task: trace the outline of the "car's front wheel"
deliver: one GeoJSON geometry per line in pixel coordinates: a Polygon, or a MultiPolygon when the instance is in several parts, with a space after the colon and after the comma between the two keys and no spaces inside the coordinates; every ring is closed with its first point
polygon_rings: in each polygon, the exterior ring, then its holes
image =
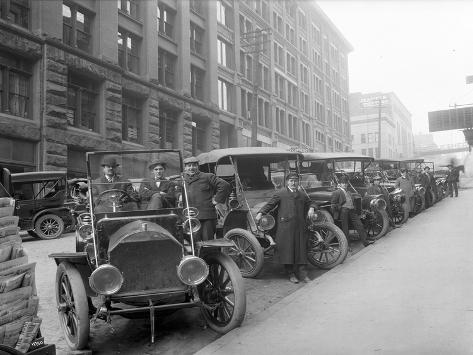
{"type": "Polygon", "coordinates": [[[90,323],[88,315],[88,302],[84,284],[78,270],[71,264],[67,262],[63,262],[58,265],[56,276],[56,297],[59,320],[64,333],[66,342],[72,350],[82,350],[87,346],[90,328],[90,323]]]}
{"type": "Polygon", "coordinates": [[[342,263],[345,259],[348,253],[348,242],[346,237],[342,230],[334,224],[326,222],[321,223],[316,223],[310,226],[309,227],[309,234],[307,248],[307,257],[309,262],[313,265],[319,268],[328,270],[342,263]]]}
{"type": "Polygon", "coordinates": [[[246,295],[243,278],[237,266],[229,256],[219,253],[205,255],[205,260],[209,267],[209,274],[206,280],[198,286],[199,297],[202,303],[201,310],[204,317],[210,328],[219,333],[224,334],[241,325],[245,315],[246,309],[246,295]]]}
{"type": "Polygon", "coordinates": [[[59,237],[64,231],[64,222],[60,216],[53,214],[46,214],[39,217],[35,222],[35,227],[34,231],[40,239],[55,239],[59,237]]]}
{"type": "Polygon", "coordinates": [[[226,254],[234,260],[240,270],[243,277],[256,277],[262,269],[264,262],[264,252],[262,247],[255,236],[249,231],[239,228],[229,230],[225,235],[224,238],[232,241],[235,243],[235,247],[229,248],[226,249],[226,254]]]}

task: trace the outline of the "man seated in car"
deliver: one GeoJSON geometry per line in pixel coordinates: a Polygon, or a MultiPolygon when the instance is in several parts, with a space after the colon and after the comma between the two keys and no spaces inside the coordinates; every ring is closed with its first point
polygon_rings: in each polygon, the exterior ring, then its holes
{"type": "Polygon", "coordinates": [[[95,204],[96,212],[105,212],[112,211],[114,205],[121,210],[133,210],[137,209],[136,201],[137,203],[139,200],[139,195],[133,188],[131,182],[117,174],[117,169],[119,165],[114,157],[107,157],[103,159],[101,166],[103,170],[103,174],[100,178],[96,179],[92,182],[92,194],[95,204]],[[111,191],[107,194],[103,194],[110,190],[118,190],[115,194],[111,191]]]}
{"type": "Polygon", "coordinates": [[[139,192],[141,199],[141,206],[142,210],[146,205],[146,209],[151,210],[163,208],[170,208],[175,206],[176,202],[176,188],[174,183],[166,179],[165,175],[166,163],[156,160],[151,163],[147,168],[153,173],[152,181],[145,181],[141,186],[139,192]]]}

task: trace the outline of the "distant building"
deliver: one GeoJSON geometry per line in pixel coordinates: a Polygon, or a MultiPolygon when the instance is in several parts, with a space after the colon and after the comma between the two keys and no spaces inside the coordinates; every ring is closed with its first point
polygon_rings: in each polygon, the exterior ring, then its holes
{"type": "Polygon", "coordinates": [[[348,77],[347,55],[352,47],[317,4],[305,1],[239,0],[117,0],[0,0],[0,165],[15,171],[50,170],[67,170],[70,176],[85,176],[85,151],[154,148],[173,148],[181,150],[185,156],[219,148],[250,145],[251,139],[251,119],[257,120],[257,144],[263,146],[297,147],[319,151],[349,150],[348,77]],[[257,101],[252,97],[255,80],[259,84],[257,101]],[[253,103],[257,108],[256,118],[250,116],[253,103]],[[258,43],[259,62],[255,53],[255,39],[258,43]]]}
{"type": "Polygon", "coordinates": [[[349,104],[351,128],[352,147],[354,152],[359,153],[377,158],[392,159],[407,159],[413,157],[414,153],[414,142],[413,138],[411,114],[394,93],[386,93],[377,92],[368,94],[356,93],[350,94],[349,104]],[[379,151],[379,118],[381,115],[381,151],[379,151]],[[378,107],[381,102],[381,112],[378,107]]]}
{"type": "Polygon", "coordinates": [[[417,134],[413,136],[414,140],[414,144],[415,154],[418,155],[422,154],[422,153],[434,150],[438,150],[439,146],[435,143],[434,139],[433,134],[417,134]]]}

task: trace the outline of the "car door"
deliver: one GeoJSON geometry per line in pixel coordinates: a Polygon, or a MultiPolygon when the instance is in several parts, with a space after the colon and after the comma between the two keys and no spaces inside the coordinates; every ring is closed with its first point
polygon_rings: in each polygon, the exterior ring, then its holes
{"type": "Polygon", "coordinates": [[[24,230],[33,229],[32,218],[36,212],[36,202],[34,198],[34,184],[30,182],[19,182],[17,183],[13,183],[13,187],[12,192],[15,199],[15,213],[19,218],[19,227],[24,230]]]}

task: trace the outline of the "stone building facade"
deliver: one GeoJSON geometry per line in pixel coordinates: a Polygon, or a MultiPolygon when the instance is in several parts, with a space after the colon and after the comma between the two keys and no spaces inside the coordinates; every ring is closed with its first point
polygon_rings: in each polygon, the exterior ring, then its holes
{"type": "Polygon", "coordinates": [[[0,165],[14,171],[67,170],[70,176],[84,176],[86,151],[153,148],[173,148],[182,150],[186,156],[217,148],[249,145],[251,140],[251,104],[255,101],[258,145],[287,147],[296,146],[311,150],[348,150],[349,146],[347,54],[352,48],[318,6],[303,1],[165,0],[124,0],[112,1],[84,0],[0,0],[0,165]],[[258,54],[250,48],[249,34],[255,31],[265,36],[258,54]],[[256,81],[258,88],[257,101],[251,98],[256,81]]]}
{"type": "Polygon", "coordinates": [[[399,99],[393,92],[386,93],[378,92],[373,93],[354,93],[350,94],[350,115],[353,152],[384,159],[409,159],[414,157],[414,142],[412,130],[412,121],[411,114],[399,99]],[[381,151],[379,151],[379,126],[381,120],[381,151]]]}

